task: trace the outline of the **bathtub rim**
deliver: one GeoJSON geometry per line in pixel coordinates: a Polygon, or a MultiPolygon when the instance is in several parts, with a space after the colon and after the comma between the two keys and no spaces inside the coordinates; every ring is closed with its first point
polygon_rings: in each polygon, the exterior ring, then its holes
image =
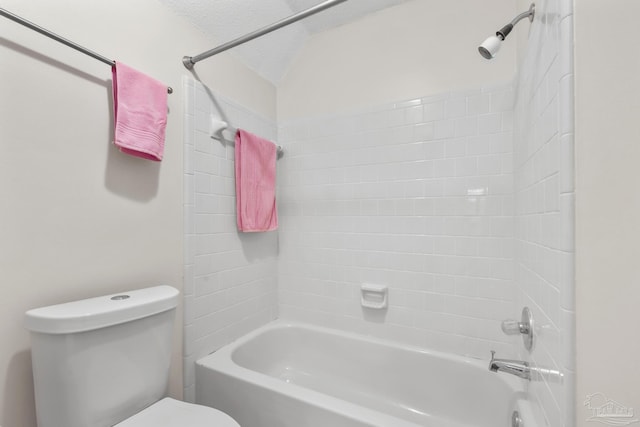
{"type": "MultiPolygon", "coordinates": [[[[200,358],[194,362],[198,365],[208,366],[208,361],[217,359],[227,356],[226,360],[248,372],[258,372],[237,364],[233,359],[233,353],[239,347],[265,332],[273,330],[295,328],[308,329],[313,331],[342,337],[359,341],[365,341],[369,343],[422,354],[440,359],[450,360],[472,366],[483,370],[488,369],[489,355],[486,360],[467,356],[463,356],[396,341],[355,332],[344,331],[323,326],[319,326],[307,323],[285,319],[275,319],[230,342],[219,349],[200,358]]],[[[520,391],[526,388],[517,378],[496,373],[498,380],[505,383],[515,390],[520,391]]]]}
{"type": "MultiPolygon", "coordinates": [[[[344,338],[357,340],[405,351],[417,352],[428,356],[464,364],[476,369],[486,370],[488,361],[447,353],[385,339],[285,319],[276,319],[250,332],[204,357],[196,361],[196,369],[207,369],[224,376],[239,378],[247,383],[257,387],[268,389],[273,393],[299,400],[307,404],[337,413],[344,417],[375,426],[382,422],[399,427],[420,427],[416,423],[318,391],[292,383],[288,383],[264,373],[247,368],[236,363],[233,359],[233,353],[245,343],[268,331],[297,328],[335,335],[344,338]]],[[[505,404],[510,409],[526,404],[526,394],[527,384],[518,378],[496,373],[495,380],[501,382],[513,392],[505,404]]],[[[199,376],[196,374],[196,402],[201,403],[197,393],[199,376]]]]}

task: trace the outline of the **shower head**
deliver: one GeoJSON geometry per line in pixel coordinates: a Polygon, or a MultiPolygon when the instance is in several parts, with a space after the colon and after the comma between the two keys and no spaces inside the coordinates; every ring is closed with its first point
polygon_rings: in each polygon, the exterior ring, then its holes
{"type": "Polygon", "coordinates": [[[497,35],[493,36],[489,36],[478,48],[479,53],[487,60],[493,59],[499,50],[501,46],[501,44],[504,39],[497,35]]]}
{"type": "Polygon", "coordinates": [[[535,3],[531,3],[529,10],[516,16],[511,22],[498,31],[497,31],[495,36],[488,37],[478,48],[479,53],[486,59],[493,59],[499,50],[502,42],[509,34],[518,22],[525,18],[529,18],[530,22],[532,22],[535,14],[535,3]]]}

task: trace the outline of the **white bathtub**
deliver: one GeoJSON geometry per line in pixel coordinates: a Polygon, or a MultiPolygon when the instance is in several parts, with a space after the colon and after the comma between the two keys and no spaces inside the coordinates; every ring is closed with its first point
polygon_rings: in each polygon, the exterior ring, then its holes
{"type": "MultiPolygon", "coordinates": [[[[196,365],[196,402],[219,409],[234,417],[244,427],[510,427],[513,409],[518,409],[525,418],[529,411],[524,400],[526,381],[501,373],[488,372],[488,361],[478,361],[323,328],[300,324],[276,321],[199,360],[196,365]]],[[[525,427],[535,427],[531,420],[525,420],[525,427]]]]}

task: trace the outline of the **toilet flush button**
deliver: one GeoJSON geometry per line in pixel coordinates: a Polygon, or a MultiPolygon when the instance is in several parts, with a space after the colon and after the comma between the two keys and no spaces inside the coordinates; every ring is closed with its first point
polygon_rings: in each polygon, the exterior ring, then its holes
{"type": "Polygon", "coordinates": [[[111,296],[111,300],[117,301],[120,300],[125,300],[131,297],[128,295],[117,295],[112,297],[111,296]]]}

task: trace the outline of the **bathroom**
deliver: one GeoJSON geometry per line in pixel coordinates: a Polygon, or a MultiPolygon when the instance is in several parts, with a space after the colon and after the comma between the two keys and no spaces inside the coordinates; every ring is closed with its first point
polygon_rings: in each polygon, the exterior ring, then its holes
{"type": "MultiPolygon", "coordinates": [[[[266,11],[249,7],[232,17],[220,2],[230,27],[224,39],[214,39],[184,17],[176,1],[82,1],[6,0],[0,6],[79,43],[143,70],[171,87],[164,161],[158,163],[127,157],[113,148],[111,75],[104,65],[6,20],[2,20],[0,83],[0,164],[3,219],[0,265],[3,272],[0,361],[0,427],[36,427],[29,334],[23,325],[23,313],[31,308],[161,284],[173,285],[185,295],[176,318],[169,395],[194,400],[194,361],[275,318],[288,318],[489,361],[491,356],[520,358],[524,351],[516,337],[501,336],[500,321],[519,317],[524,302],[532,308],[541,330],[534,362],[563,370],[564,384],[530,383],[530,396],[543,412],[542,426],[590,426],[591,411],[583,404],[588,396],[599,392],[629,408],[640,408],[640,373],[633,363],[639,345],[622,327],[633,322],[639,295],[633,243],[640,231],[633,225],[640,209],[635,191],[637,119],[640,64],[633,54],[640,33],[631,19],[640,6],[629,0],[538,1],[534,22],[519,22],[496,59],[486,62],[476,51],[479,42],[530,6],[528,1],[410,0],[311,36],[288,63],[286,73],[274,83],[273,69],[254,70],[232,52],[216,55],[187,71],[180,60],[293,13],[292,9],[266,11]],[[188,169],[200,165],[190,148],[201,142],[219,151],[222,142],[199,137],[207,128],[200,113],[221,108],[235,127],[251,127],[285,147],[279,162],[280,229],[276,233],[242,236],[235,231],[229,165],[219,164],[219,176],[203,184],[188,169]],[[412,138],[421,132],[441,132],[446,141],[441,165],[421,151],[423,165],[413,165],[412,138]],[[388,285],[390,307],[384,314],[360,308],[359,286],[364,283],[388,285]],[[196,246],[196,219],[210,213],[224,226],[209,253],[196,246]],[[472,171],[465,177],[489,184],[463,188],[465,195],[438,193],[428,182],[459,188],[454,166],[464,164],[472,171]],[[196,196],[222,181],[215,212],[196,211],[196,196]],[[455,249],[465,241],[476,255],[483,249],[493,256],[464,257],[466,273],[452,274],[449,268],[461,265],[455,249]],[[514,135],[514,146],[474,138],[484,124],[492,134],[514,135]],[[428,230],[447,226],[470,231],[451,242],[428,230]],[[428,129],[425,104],[442,109],[442,127],[428,129]],[[444,224],[447,209],[474,209],[470,218],[451,215],[444,224]],[[475,118],[455,111],[460,104],[476,105],[475,118]],[[474,240],[475,226],[490,230],[487,241],[474,240]],[[212,270],[195,274],[196,260],[211,262],[212,270]],[[421,99],[422,119],[413,114],[414,100],[421,99]],[[429,196],[432,204],[420,207],[415,201],[429,196]],[[194,114],[188,114],[184,101],[191,97],[194,114]],[[358,150],[340,145],[353,142],[358,150]]],[[[270,46],[281,44],[276,33],[258,40],[262,55],[277,65],[286,59],[270,57],[270,46]]]]}

